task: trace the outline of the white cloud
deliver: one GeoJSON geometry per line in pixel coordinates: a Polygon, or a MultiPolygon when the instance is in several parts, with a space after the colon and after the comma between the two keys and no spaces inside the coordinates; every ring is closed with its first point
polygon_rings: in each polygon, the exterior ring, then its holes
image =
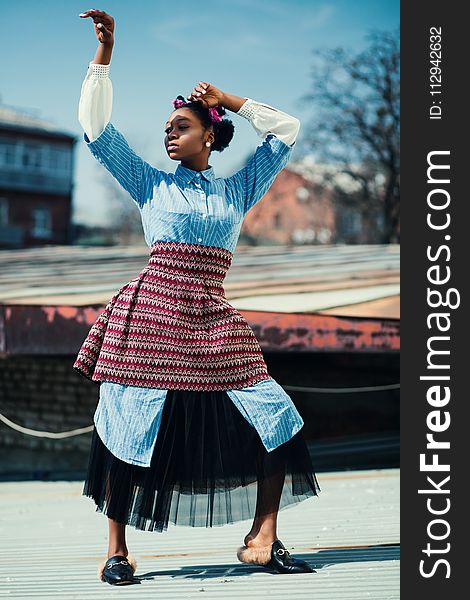
{"type": "Polygon", "coordinates": [[[304,30],[311,30],[320,28],[324,26],[331,18],[336,12],[336,7],[332,4],[325,4],[320,6],[317,12],[313,16],[302,19],[299,23],[299,26],[304,30]]]}

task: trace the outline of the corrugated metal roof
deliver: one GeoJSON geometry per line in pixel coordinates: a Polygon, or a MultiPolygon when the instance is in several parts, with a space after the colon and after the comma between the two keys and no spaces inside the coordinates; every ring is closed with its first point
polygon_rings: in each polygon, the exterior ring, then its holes
{"type": "Polygon", "coordinates": [[[4,552],[0,567],[0,596],[11,598],[59,598],[63,599],[130,598],[148,599],[197,598],[280,598],[331,600],[355,599],[392,600],[399,599],[399,469],[387,469],[336,473],[320,473],[318,477],[322,491],[319,496],[282,511],[279,516],[278,536],[294,556],[307,560],[317,572],[311,574],[283,575],[266,573],[263,568],[239,563],[236,557],[236,550],[250,526],[249,521],[212,529],[169,526],[167,533],[143,532],[127,527],[128,547],[138,562],[136,575],[142,578],[142,585],[118,587],[99,582],[96,573],[99,562],[105,557],[107,548],[107,518],[95,511],[92,500],[81,495],[83,482],[18,482],[0,483],[1,510],[0,523],[4,552]]]}
{"type": "MultiPolygon", "coordinates": [[[[224,282],[227,297],[235,308],[247,310],[267,310],[281,312],[319,312],[326,311],[330,314],[348,316],[373,316],[379,318],[399,318],[399,244],[389,245],[366,245],[237,247],[231,267],[224,282]],[[367,313],[370,304],[372,315],[367,313]]],[[[145,246],[93,247],[52,246],[50,247],[1,251],[2,265],[0,272],[0,303],[87,306],[100,303],[106,304],[111,296],[124,284],[138,274],[147,264],[149,249],[145,246]]]]}

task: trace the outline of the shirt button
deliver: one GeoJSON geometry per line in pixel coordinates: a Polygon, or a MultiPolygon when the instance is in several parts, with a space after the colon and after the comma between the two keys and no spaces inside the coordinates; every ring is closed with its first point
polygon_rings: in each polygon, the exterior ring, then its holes
{"type": "Polygon", "coordinates": [[[207,214],[204,213],[203,216],[203,218],[207,218],[207,214]]]}
{"type": "Polygon", "coordinates": [[[198,238],[198,241],[201,242],[202,240],[202,238],[198,238]]]}

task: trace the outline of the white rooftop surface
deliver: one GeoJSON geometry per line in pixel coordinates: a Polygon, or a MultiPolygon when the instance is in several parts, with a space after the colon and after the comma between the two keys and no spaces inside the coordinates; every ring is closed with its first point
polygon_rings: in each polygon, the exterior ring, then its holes
{"type": "MultiPolygon", "coordinates": [[[[232,301],[233,306],[240,310],[265,310],[268,305],[270,310],[277,312],[312,312],[343,305],[346,303],[344,290],[336,290],[325,292],[308,292],[289,294],[278,294],[275,296],[261,295],[242,298],[237,298],[232,301]]],[[[357,304],[374,300],[400,295],[400,287],[397,283],[388,285],[381,285],[355,289],[347,291],[347,304],[357,304]]]]}
{"type": "Polygon", "coordinates": [[[261,567],[242,564],[236,559],[236,550],[251,525],[249,521],[210,529],[173,526],[163,533],[127,529],[129,551],[137,560],[136,576],[142,578],[140,585],[112,586],[97,579],[97,568],[107,551],[107,517],[95,510],[94,501],[82,495],[83,482],[49,482],[33,481],[0,483],[0,531],[3,553],[0,569],[0,598],[59,598],[64,599],[129,598],[170,600],[176,598],[295,599],[335,600],[352,599],[393,600],[399,597],[399,469],[321,473],[317,475],[322,490],[319,496],[284,510],[279,513],[278,535],[293,555],[308,561],[317,573],[286,575],[268,573],[261,567]]]}

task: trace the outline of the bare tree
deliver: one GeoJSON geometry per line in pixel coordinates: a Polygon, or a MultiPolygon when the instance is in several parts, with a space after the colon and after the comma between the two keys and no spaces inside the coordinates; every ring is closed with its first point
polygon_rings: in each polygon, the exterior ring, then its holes
{"type": "Polygon", "coordinates": [[[355,54],[343,48],[314,50],[313,84],[312,91],[302,97],[301,101],[310,104],[315,115],[300,143],[306,152],[313,151],[319,161],[337,165],[336,173],[343,175],[339,179],[332,176],[330,181],[336,192],[336,199],[340,205],[352,205],[366,219],[373,214],[382,214],[382,243],[399,242],[400,153],[399,142],[400,131],[399,94],[400,61],[399,34],[398,30],[391,32],[373,31],[368,34],[369,46],[364,50],[355,54]],[[344,175],[349,176],[351,185],[344,185],[344,175]],[[351,187],[355,188],[355,193],[350,192],[351,187]]]}

